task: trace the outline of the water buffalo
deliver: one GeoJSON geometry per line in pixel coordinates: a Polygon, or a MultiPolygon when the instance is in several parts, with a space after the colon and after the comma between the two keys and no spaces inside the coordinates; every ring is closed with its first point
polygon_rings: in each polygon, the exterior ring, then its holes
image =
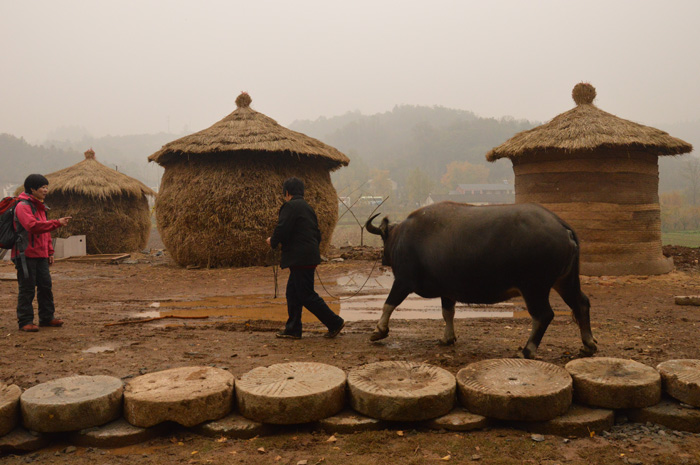
{"type": "Polygon", "coordinates": [[[453,322],[456,302],[488,304],[504,301],[518,294],[522,295],[533,321],[530,336],[521,353],[525,358],[533,358],[547,328],[554,316],[549,300],[550,289],[555,289],[572,311],[581,333],[584,355],[592,355],[598,349],[590,327],[590,301],[580,288],[579,271],[579,242],[572,228],[550,211],[536,204],[523,204],[476,206],[451,202],[442,202],[415,210],[401,223],[391,225],[385,216],[379,227],[372,225],[375,215],[366,221],[366,231],[381,236],[384,242],[383,265],[392,266],[394,281],[376,328],[369,340],[376,341],[388,336],[391,312],[412,292],[427,298],[441,297],[442,312],[446,325],[442,344],[453,344],[456,340],[453,322]]]}

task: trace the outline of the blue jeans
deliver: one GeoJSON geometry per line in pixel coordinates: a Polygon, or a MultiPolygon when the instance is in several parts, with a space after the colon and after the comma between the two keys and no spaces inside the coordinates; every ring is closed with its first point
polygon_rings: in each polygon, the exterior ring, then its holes
{"type": "Polygon", "coordinates": [[[48,258],[31,258],[27,257],[26,262],[29,273],[29,277],[25,279],[20,259],[18,257],[15,263],[19,288],[17,310],[17,315],[18,323],[20,328],[28,324],[33,323],[34,319],[33,303],[36,288],[38,307],[39,323],[48,323],[54,319],[54,314],[55,310],[53,298],[51,277],[49,267],[48,258]]]}
{"type": "Polygon", "coordinates": [[[288,310],[288,320],[285,326],[285,333],[301,337],[302,329],[302,324],[301,320],[302,312],[304,306],[330,330],[334,330],[342,325],[343,319],[332,311],[321,297],[314,291],[314,268],[298,268],[291,268],[286,290],[286,295],[288,310]]]}

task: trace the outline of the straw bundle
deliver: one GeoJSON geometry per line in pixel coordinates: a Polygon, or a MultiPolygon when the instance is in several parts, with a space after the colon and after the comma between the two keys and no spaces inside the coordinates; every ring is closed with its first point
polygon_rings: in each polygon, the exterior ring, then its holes
{"type": "Polygon", "coordinates": [[[85,152],[85,160],[65,169],[46,175],[49,182],[49,193],[45,200],[50,209],[48,214],[51,219],[69,216],[73,217],[68,226],[59,229],[54,232],[54,237],[64,238],[74,235],[86,235],[86,253],[93,254],[129,252],[143,249],[147,243],[151,228],[150,213],[147,196],[155,196],[155,192],[137,180],[104,166],[95,159],[95,152],[91,149],[85,152]]]}
{"type": "Polygon", "coordinates": [[[156,217],[162,240],[174,260],[182,266],[191,265],[207,267],[264,265],[273,263],[272,251],[264,240],[271,235],[277,222],[279,209],[283,203],[282,182],[289,177],[296,176],[303,180],[306,187],[305,198],[316,211],[322,236],[321,251],[326,252],[338,217],[337,194],[331,183],[329,171],[310,160],[301,158],[294,163],[282,163],[273,155],[237,154],[235,159],[223,156],[200,157],[196,160],[176,162],[168,166],[162,179],[160,193],[156,202],[156,217]]]}
{"type": "Polygon", "coordinates": [[[490,162],[506,156],[512,160],[515,177],[516,203],[537,202],[556,213],[576,230],[581,244],[581,273],[589,275],[660,274],[671,270],[674,264],[662,254],[658,189],[658,156],[680,154],[693,150],[691,145],[662,131],[618,118],[595,107],[592,103],[597,93],[591,84],[580,83],[573,88],[572,95],[577,107],[554,118],[547,124],[519,133],[486,155],[490,162]]]}
{"type": "Polygon", "coordinates": [[[161,149],[149,157],[149,161],[154,161],[164,166],[173,161],[183,158],[192,159],[209,154],[232,152],[271,152],[304,155],[315,159],[331,171],[348,165],[349,159],[338,150],[313,138],[281,126],[274,120],[250,108],[252,100],[247,93],[243,93],[235,100],[238,108],[229,115],[209,128],[187,136],[164,145],[161,149]]]}
{"type": "Polygon", "coordinates": [[[529,155],[536,156],[544,152],[591,152],[600,148],[617,148],[644,151],[658,155],[674,155],[691,152],[692,145],[680,139],[671,136],[664,131],[619,118],[596,107],[592,102],[596,95],[595,88],[589,84],[578,84],[571,93],[578,106],[557,116],[544,125],[518,133],[506,142],[488,152],[486,158],[491,161],[506,157],[511,159],[525,157],[529,155]]]}
{"type": "Polygon", "coordinates": [[[282,184],[287,177],[295,176],[303,180],[306,188],[305,198],[316,211],[322,236],[321,253],[326,252],[337,218],[337,194],[331,183],[329,172],[349,163],[348,158],[337,150],[315,139],[283,127],[272,119],[250,108],[252,99],[246,92],[236,98],[237,110],[209,128],[169,143],[148,158],[165,167],[156,207],[156,217],[160,234],[167,249],[177,264],[213,267],[265,265],[273,262],[272,253],[264,240],[274,231],[282,201],[282,184]]]}

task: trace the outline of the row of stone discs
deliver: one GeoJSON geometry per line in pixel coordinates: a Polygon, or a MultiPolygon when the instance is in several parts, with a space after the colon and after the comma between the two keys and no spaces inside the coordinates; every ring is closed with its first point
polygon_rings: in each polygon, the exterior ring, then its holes
{"type": "Polygon", "coordinates": [[[700,360],[685,359],[662,362],[655,369],[635,361],[615,358],[594,358],[573,361],[566,365],[574,380],[575,398],[589,405],[620,409],[634,422],[650,422],[662,425],[672,429],[700,433],[700,360]]]}

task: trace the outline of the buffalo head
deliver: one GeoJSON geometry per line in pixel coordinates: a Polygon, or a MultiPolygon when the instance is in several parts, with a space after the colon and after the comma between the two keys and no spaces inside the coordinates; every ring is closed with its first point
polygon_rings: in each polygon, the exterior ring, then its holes
{"type": "Polygon", "coordinates": [[[383,256],[382,265],[389,266],[391,265],[389,254],[390,246],[387,242],[389,235],[390,230],[392,226],[390,226],[388,218],[384,217],[379,226],[380,227],[373,226],[372,221],[381,214],[378,213],[369,218],[365,224],[365,228],[369,233],[381,236],[384,243],[384,251],[383,256]]]}

